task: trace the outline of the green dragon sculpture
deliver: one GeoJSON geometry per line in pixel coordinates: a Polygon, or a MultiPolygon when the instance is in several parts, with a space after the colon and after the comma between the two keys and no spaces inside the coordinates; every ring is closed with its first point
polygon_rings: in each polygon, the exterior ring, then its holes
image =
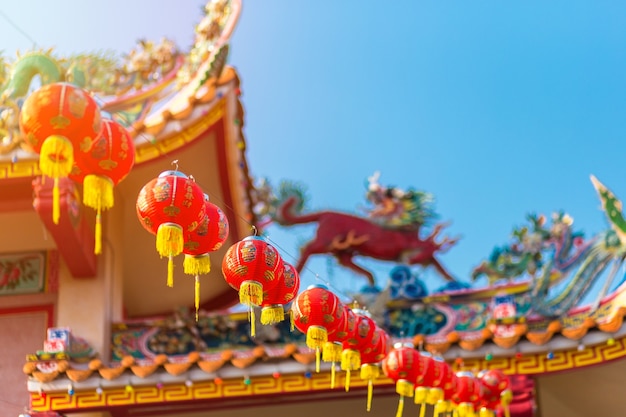
{"type": "MultiPolygon", "coordinates": [[[[41,85],[57,82],[68,82],[83,88],[100,97],[117,98],[145,92],[147,87],[165,80],[188,82],[206,59],[211,63],[205,77],[217,77],[223,69],[229,49],[223,38],[232,12],[229,0],[213,0],[208,2],[204,10],[205,14],[196,28],[196,37],[192,50],[187,54],[183,55],[173,41],[164,38],[158,42],[139,40],[136,47],[127,54],[120,57],[110,51],[74,54],[67,57],[59,57],[50,49],[38,49],[19,54],[13,63],[0,55],[0,156],[9,154],[18,148],[28,149],[20,135],[18,120],[21,104],[31,91],[41,85]]],[[[151,97],[140,102],[130,102],[124,109],[117,106],[113,111],[124,125],[130,125],[141,116],[146,114],[156,97],[151,97]]]]}

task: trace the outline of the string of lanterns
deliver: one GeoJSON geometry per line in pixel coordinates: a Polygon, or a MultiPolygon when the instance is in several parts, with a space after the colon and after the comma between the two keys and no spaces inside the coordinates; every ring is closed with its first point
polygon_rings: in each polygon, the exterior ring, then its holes
{"type": "Polygon", "coordinates": [[[102,230],[101,221],[101,212],[114,206],[113,187],[121,182],[130,172],[135,162],[135,149],[131,136],[124,127],[114,120],[101,118],[99,106],[89,92],[69,83],[60,82],[45,85],[36,90],[25,99],[20,112],[19,126],[27,147],[40,155],[39,166],[41,173],[54,181],[53,190],[53,223],[58,224],[60,217],[60,201],[59,180],[68,177],[83,186],[83,204],[96,210],[96,218],[94,252],[100,255],[102,230]]]}
{"type": "MultiPolygon", "coordinates": [[[[331,362],[331,389],[335,387],[336,363],[340,362],[342,370],[346,372],[345,390],[349,391],[351,372],[359,370],[361,378],[368,381],[366,410],[371,411],[374,380],[383,374],[396,382],[396,391],[400,396],[396,417],[402,417],[405,398],[414,398],[414,402],[420,406],[420,417],[424,417],[428,405],[434,406],[434,416],[453,415],[460,417],[494,417],[501,411],[508,417],[509,411],[508,406],[512,399],[508,377],[496,369],[481,372],[477,375],[467,371],[454,372],[451,366],[441,358],[415,349],[413,345],[405,343],[391,346],[391,338],[371,317],[365,310],[343,304],[337,296],[324,285],[316,284],[297,294],[297,285],[290,287],[289,295],[275,305],[277,298],[271,293],[285,291],[284,276],[297,275],[293,267],[282,260],[276,249],[262,238],[254,236],[246,238],[231,247],[223,261],[222,270],[225,280],[239,292],[241,302],[249,307],[251,314],[251,335],[255,332],[254,306],[262,306],[263,312],[270,308],[273,312],[267,316],[281,320],[285,309],[289,309],[294,327],[306,336],[306,346],[315,351],[315,370],[320,373],[320,361],[331,362]]],[[[275,320],[265,319],[262,324],[275,324],[275,320]]]]}
{"type": "MultiPolygon", "coordinates": [[[[371,410],[374,380],[383,374],[394,381],[400,397],[396,417],[402,416],[406,398],[414,398],[415,404],[420,404],[420,417],[424,417],[427,405],[434,406],[434,417],[453,414],[459,417],[493,417],[500,411],[509,416],[508,406],[512,398],[508,378],[500,371],[493,369],[474,374],[466,371],[456,372],[442,359],[419,351],[409,344],[391,345],[391,338],[371,317],[367,311],[346,305],[324,285],[313,285],[300,293],[300,277],[295,268],[283,260],[276,248],[260,236],[249,236],[229,247],[222,261],[222,274],[227,283],[239,293],[240,303],[248,307],[250,315],[251,336],[255,337],[255,308],[261,308],[261,325],[275,324],[290,316],[292,327],[306,335],[306,346],[315,351],[316,372],[320,372],[320,361],[331,362],[331,388],[335,388],[336,362],[346,372],[345,390],[349,392],[351,372],[360,371],[360,377],[368,382],[367,411],[371,410]]],[[[114,205],[113,190],[129,173],[134,165],[135,151],[131,136],[125,128],[114,120],[102,118],[97,104],[87,91],[68,83],[54,83],[42,86],[26,99],[21,110],[19,124],[27,145],[40,155],[39,164],[42,174],[53,179],[53,222],[58,223],[60,215],[59,180],[68,177],[83,186],[83,204],[96,210],[96,223],[94,253],[101,253],[101,213],[114,205]]],[[[195,277],[195,311],[198,320],[200,283],[199,276],[211,271],[210,253],[222,247],[229,235],[228,219],[222,210],[212,202],[192,177],[180,172],[177,166],[175,170],[165,171],[144,185],[137,196],[136,211],[141,225],[155,237],[157,253],[168,260],[166,285],[173,286],[173,258],[184,254],[183,272],[195,277]]]]}
{"type": "Polygon", "coordinates": [[[173,161],[176,169],[163,172],[143,186],[139,192],[136,203],[136,210],[139,221],[145,229],[156,237],[156,249],[160,256],[168,258],[166,283],[169,288],[173,286],[174,257],[184,254],[183,273],[195,276],[194,294],[195,316],[197,322],[198,317],[200,294],[200,274],[208,274],[211,269],[209,253],[219,249],[228,238],[229,226],[227,218],[221,209],[209,201],[208,196],[196,182],[193,177],[189,176],[178,170],[177,161],[173,161]]]}

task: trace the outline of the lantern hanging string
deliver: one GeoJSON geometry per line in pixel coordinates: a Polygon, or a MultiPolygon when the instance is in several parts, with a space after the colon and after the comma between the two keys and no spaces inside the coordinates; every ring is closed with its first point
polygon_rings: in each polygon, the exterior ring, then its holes
{"type": "MultiPolygon", "coordinates": [[[[243,216],[237,213],[235,209],[213,193],[209,192],[205,188],[205,193],[210,196],[211,199],[215,198],[221,206],[226,207],[240,219],[244,221],[250,228],[254,236],[261,236],[269,242],[275,247],[290,258],[293,259],[298,259],[291,252],[286,250],[271,238],[268,234],[260,233],[256,225],[251,223],[243,216]]],[[[353,297],[348,295],[343,291],[338,289],[328,281],[321,278],[319,274],[312,270],[306,265],[304,269],[311,273],[317,281],[325,286],[344,300],[349,300],[353,301],[353,297]]]]}

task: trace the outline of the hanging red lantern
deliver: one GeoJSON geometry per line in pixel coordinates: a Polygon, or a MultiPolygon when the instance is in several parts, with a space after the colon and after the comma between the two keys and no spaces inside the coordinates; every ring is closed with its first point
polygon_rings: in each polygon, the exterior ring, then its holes
{"type": "Polygon", "coordinates": [[[366,407],[367,411],[371,410],[373,391],[373,381],[381,375],[381,369],[379,363],[384,359],[390,349],[390,339],[385,330],[377,326],[376,326],[369,344],[364,347],[361,351],[361,360],[360,375],[361,379],[368,381],[368,386],[367,403],[366,407]]]}
{"type": "Polygon", "coordinates": [[[228,237],[229,233],[229,225],[227,217],[219,207],[209,201],[208,195],[204,194],[205,208],[205,217],[196,229],[185,234],[184,237],[183,252],[184,256],[183,268],[184,274],[195,276],[195,294],[194,299],[196,322],[198,319],[198,313],[200,301],[200,282],[199,275],[209,273],[211,269],[211,265],[209,253],[220,249],[228,237]]]}
{"type": "Polygon", "coordinates": [[[254,306],[260,306],[263,300],[263,292],[271,290],[279,284],[279,280],[284,272],[284,262],[276,249],[261,237],[255,236],[250,236],[232,245],[227,251],[222,263],[222,273],[227,283],[233,288],[238,291],[241,304],[249,306],[251,315],[251,335],[255,337],[255,321],[254,306]]]}
{"type": "Polygon", "coordinates": [[[351,371],[359,370],[361,366],[361,352],[370,345],[374,332],[377,327],[375,322],[371,318],[368,312],[360,309],[353,309],[356,319],[356,323],[355,330],[344,340],[341,361],[341,369],[346,371],[345,390],[349,391],[351,371]]]}
{"type": "Polygon", "coordinates": [[[396,417],[401,417],[403,412],[405,397],[413,397],[415,382],[421,373],[421,367],[418,352],[411,343],[397,343],[389,352],[382,363],[382,368],[385,375],[396,382],[396,391],[400,396],[396,417]]]}
{"type": "Polygon", "coordinates": [[[482,402],[482,393],[483,389],[481,381],[471,372],[467,371],[461,371],[456,373],[456,379],[457,383],[456,390],[452,397],[452,401],[455,403],[458,416],[461,417],[472,417],[475,411],[482,402]]]}
{"type": "Polygon", "coordinates": [[[343,315],[343,306],[338,297],[324,286],[319,284],[310,286],[304,291],[297,295],[292,305],[294,325],[300,331],[306,335],[306,343],[308,347],[315,350],[316,354],[316,372],[319,372],[320,366],[320,357],[321,349],[328,340],[328,337],[334,333],[341,323],[341,319],[343,315]]]}
{"type": "Polygon", "coordinates": [[[54,83],[42,86],[27,97],[21,108],[19,122],[21,132],[25,138],[25,142],[32,150],[40,155],[39,166],[42,174],[54,179],[53,196],[53,220],[56,225],[59,221],[60,213],[59,191],[58,182],[60,178],[66,178],[70,174],[75,159],[81,158],[83,153],[90,149],[93,142],[101,133],[101,121],[100,110],[96,102],[85,90],[68,83],[54,83]]]}
{"type": "Polygon", "coordinates": [[[420,360],[422,368],[422,374],[416,379],[416,384],[414,400],[415,404],[420,404],[420,417],[424,417],[427,403],[433,404],[434,398],[430,398],[430,391],[436,380],[439,371],[436,367],[435,362],[432,356],[429,352],[420,352],[420,360]]]}
{"type": "Polygon", "coordinates": [[[143,227],[151,233],[156,235],[156,248],[160,256],[168,258],[167,286],[173,286],[173,257],[182,253],[184,242],[184,232],[194,232],[203,221],[206,213],[205,208],[204,193],[198,184],[191,178],[177,170],[163,172],[156,178],[150,181],[140,189],[136,204],[137,215],[143,227]]]}
{"type": "Polygon", "coordinates": [[[85,206],[92,208],[96,211],[95,240],[94,253],[101,254],[101,236],[102,232],[101,219],[101,212],[112,208],[114,204],[114,195],[113,188],[117,185],[130,173],[135,161],[135,147],[132,139],[126,128],[111,119],[102,119],[101,135],[94,141],[88,151],[81,154],[75,159],[70,178],[76,182],[83,184],[83,202],[85,206]]]}
{"type": "Polygon", "coordinates": [[[484,370],[478,373],[477,378],[481,381],[483,388],[483,401],[481,405],[489,411],[485,414],[491,415],[495,415],[495,410],[502,408],[506,416],[508,417],[510,413],[508,406],[508,398],[512,396],[509,388],[510,384],[509,378],[499,369],[493,369],[489,370],[484,370]]]}
{"type": "Polygon", "coordinates": [[[435,417],[437,417],[440,413],[444,413],[452,411],[452,405],[451,401],[452,397],[456,391],[456,376],[450,365],[440,357],[433,357],[434,377],[431,386],[429,390],[427,403],[431,404],[435,406],[435,417]]]}
{"type": "Polygon", "coordinates": [[[331,362],[331,389],[335,388],[336,374],[335,363],[341,361],[343,346],[343,342],[356,330],[356,316],[352,309],[348,305],[343,305],[343,310],[339,325],[337,327],[336,331],[329,335],[327,341],[322,348],[322,360],[325,362],[331,362]]]}
{"type": "Polygon", "coordinates": [[[261,315],[261,323],[265,325],[278,323],[284,320],[284,306],[292,301],[298,293],[300,284],[299,274],[293,265],[284,262],[284,270],[283,274],[280,278],[277,286],[270,290],[264,291],[263,297],[261,315]]]}

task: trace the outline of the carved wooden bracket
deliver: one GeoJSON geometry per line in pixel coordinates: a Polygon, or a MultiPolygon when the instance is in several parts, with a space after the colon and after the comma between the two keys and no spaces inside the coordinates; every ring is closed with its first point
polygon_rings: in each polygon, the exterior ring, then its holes
{"type": "Polygon", "coordinates": [[[58,224],[53,223],[53,179],[39,177],[33,180],[34,201],[33,206],[56,243],[58,250],[73,276],[77,278],[91,278],[96,276],[96,256],[94,252],[94,231],[84,215],[84,210],[77,187],[69,178],[59,179],[60,209],[60,216],[58,224]]]}

